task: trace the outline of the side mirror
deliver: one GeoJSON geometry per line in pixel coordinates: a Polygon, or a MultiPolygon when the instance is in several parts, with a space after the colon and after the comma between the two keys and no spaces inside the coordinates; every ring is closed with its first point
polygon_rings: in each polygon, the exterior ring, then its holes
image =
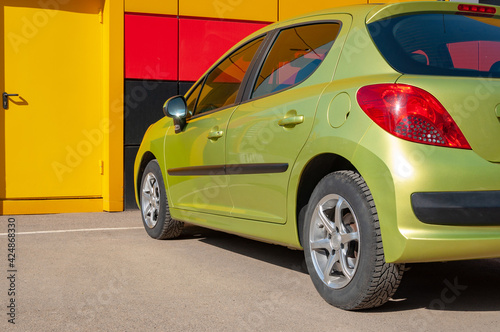
{"type": "Polygon", "coordinates": [[[187,105],[185,100],[183,96],[176,96],[169,98],[164,104],[163,109],[165,116],[173,118],[175,130],[175,133],[179,133],[182,132],[186,125],[187,109],[187,105]]]}

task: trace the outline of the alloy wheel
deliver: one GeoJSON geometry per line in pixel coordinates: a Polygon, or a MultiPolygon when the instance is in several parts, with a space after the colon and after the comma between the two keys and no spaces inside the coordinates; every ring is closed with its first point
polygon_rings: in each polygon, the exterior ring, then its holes
{"type": "Polygon", "coordinates": [[[145,176],[143,183],[142,190],[141,204],[142,212],[146,225],[150,228],[154,228],[158,222],[159,213],[160,205],[160,190],[157,179],[154,174],[151,172],[145,176]]]}
{"type": "Polygon", "coordinates": [[[344,288],[352,279],[357,269],[360,251],[360,240],[358,222],[355,214],[349,203],[341,196],[334,194],[330,194],[321,199],[314,211],[310,225],[309,238],[313,265],[318,275],[327,286],[334,289],[344,288]]]}

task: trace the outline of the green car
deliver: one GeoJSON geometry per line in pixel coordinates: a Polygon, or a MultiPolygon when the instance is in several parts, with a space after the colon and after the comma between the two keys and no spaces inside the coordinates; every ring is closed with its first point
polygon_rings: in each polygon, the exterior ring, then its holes
{"type": "Polygon", "coordinates": [[[395,292],[402,278],[405,263],[443,261],[500,257],[500,15],[500,7],[442,2],[407,2],[387,5],[364,5],[324,10],[270,25],[241,41],[208,70],[186,95],[170,98],[164,105],[165,117],[150,127],[145,135],[135,162],[136,197],[147,233],[155,239],[175,238],[180,235],[185,222],[297,249],[303,249],[310,277],[321,296],[330,304],[348,310],[371,308],[384,304],[395,292]]]}

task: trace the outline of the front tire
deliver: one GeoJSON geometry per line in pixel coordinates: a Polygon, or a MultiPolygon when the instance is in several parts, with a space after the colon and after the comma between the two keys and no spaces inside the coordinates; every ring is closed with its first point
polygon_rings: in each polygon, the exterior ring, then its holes
{"type": "Polygon", "coordinates": [[[145,168],[141,182],[140,194],[140,205],[142,218],[145,229],[149,236],[156,239],[170,239],[178,237],[182,232],[183,226],[183,222],[171,218],[165,187],[160,167],[156,160],[151,160],[145,168]]]}
{"type": "Polygon", "coordinates": [[[378,216],[371,193],[363,178],[359,174],[352,171],[340,171],[329,174],[320,181],[310,198],[304,224],[303,241],[306,264],[313,283],[320,294],[328,303],[341,309],[350,310],[366,309],[380,306],[387,302],[397,289],[404,271],[404,264],[390,264],[385,262],[378,216]]]}

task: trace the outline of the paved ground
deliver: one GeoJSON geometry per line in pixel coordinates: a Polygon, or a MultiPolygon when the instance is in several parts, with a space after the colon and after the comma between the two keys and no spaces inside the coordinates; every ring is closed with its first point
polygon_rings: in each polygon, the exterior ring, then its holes
{"type": "Polygon", "coordinates": [[[305,270],[302,252],[257,242],[193,226],[187,227],[181,239],[170,241],[151,240],[142,229],[139,211],[118,213],[97,213],[32,216],[16,216],[15,304],[16,308],[15,326],[8,323],[9,287],[7,226],[9,217],[0,216],[0,308],[0,330],[39,331],[324,331],[429,331],[461,331],[473,328],[483,331],[497,331],[500,323],[500,259],[490,260],[412,265],[392,302],[377,310],[358,312],[345,312],[329,306],[317,294],[305,270]]]}

